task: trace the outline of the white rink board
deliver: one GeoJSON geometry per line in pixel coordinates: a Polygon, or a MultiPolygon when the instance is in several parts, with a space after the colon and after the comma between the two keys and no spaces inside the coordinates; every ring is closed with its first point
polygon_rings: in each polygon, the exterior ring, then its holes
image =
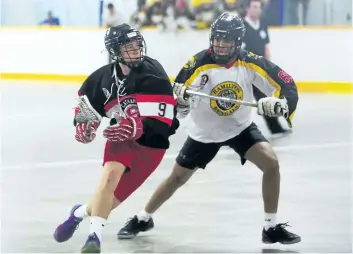
{"type": "MultiPolygon", "coordinates": [[[[34,29],[17,30],[6,29],[0,30],[0,52],[2,63],[0,71],[4,73],[64,74],[69,75],[87,75],[107,62],[107,54],[104,47],[104,30],[55,29],[34,29]]],[[[351,59],[353,52],[353,30],[347,29],[274,29],[270,30],[271,49],[273,61],[292,75],[298,81],[348,82],[353,80],[352,74],[353,66],[351,59]]],[[[148,55],[157,59],[164,65],[169,75],[175,76],[187,60],[194,54],[208,46],[208,31],[189,31],[176,34],[172,33],[162,33],[158,31],[143,31],[147,43],[148,55]]]]}

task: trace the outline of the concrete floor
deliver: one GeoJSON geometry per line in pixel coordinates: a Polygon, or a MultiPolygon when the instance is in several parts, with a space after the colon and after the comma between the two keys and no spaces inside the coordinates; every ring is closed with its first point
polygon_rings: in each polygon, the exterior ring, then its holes
{"type": "MultiPolygon", "coordinates": [[[[167,156],[152,177],[120,207],[112,213],[103,235],[102,252],[127,253],[276,253],[282,252],[303,253],[352,253],[351,182],[351,144],[352,97],[347,95],[301,94],[294,123],[294,133],[286,137],[271,140],[280,158],[282,181],[279,220],[291,224],[290,230],[302,236],[302,242],[292,246],[274,245],[265,245],[261,243],[263,216],[261,192],[261,172],[249,163],[242,167],[238,158],[230,149],[223,149],[205,171],[200,171],[154,216],[156,225],[155,229],[130,241],[117,241],[116,233],[132,215],[143,207],[159,183],[169,174],[176,155],[186,137],[182,127],[171,139],[172,144],[167,156]]],[[[77,85],[58,85],[6,82],[1,87],[2,147],[1,194],[1,252],[20,253],[48,253],[79,252],[88,234],[88,223],[83,222],[73,238],[66,243],[58,244],[52,239],[52,234],[57,225],[63,221],[72,205],[88,202],[100,176],[104,139],[100,134],[91,145],[81,145],[75,141],[72,121],[77,85]]],[[[264,134],[269,135],[262,119],[256,116],[256,121],[264,134]]]]}

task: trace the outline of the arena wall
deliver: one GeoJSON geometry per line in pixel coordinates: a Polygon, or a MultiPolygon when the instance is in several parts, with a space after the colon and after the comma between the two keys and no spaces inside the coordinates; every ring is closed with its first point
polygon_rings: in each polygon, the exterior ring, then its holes
{"type": "MultiPolygon", "coordinates": [[[[2,80],[32,80],[57,82],[76,83],[82,82],[92,71],[107,63],[108,57],[103,41],[105,30],[99,29],[49,28],[1,28],[0,33],[0,71],[2,80]]],[[[307,28],[276,28],[270,29],[271,48],[273,61],[293,76],[296,81],[301,92],[323,92],[352,93],[353,69],[352,57],[353,53],[353,29],[347,28],[326,28],[321,29],[309,27],[307,28]]],[[[176,33],[164,33],[154,30],[143,31],[147,44],[148,54],[161,62],[171,77],[175,76],[190,56],[208,46],[208,31],[191,31],[176,33]]]]}

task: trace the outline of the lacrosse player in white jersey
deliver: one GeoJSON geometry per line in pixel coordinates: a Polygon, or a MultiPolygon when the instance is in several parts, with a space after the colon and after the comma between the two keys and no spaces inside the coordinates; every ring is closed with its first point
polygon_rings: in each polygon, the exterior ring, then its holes
{"type": "Polygon", "coordinates": [[[291,76],[276,65],[262,57],[241,49],[245,30],[242,19],[238,16],[227,13],[223,13],[211,26],[210,47],[192,57],[179,73],[174,84],[174,92],[178,99],[177,109],[180,115],[186,116],[186,128],[188,137],[176,159],[176,163],[170,176],[162,182],[151,198],[146,207],[135,216],[118,233],[119,238],[132,238],[139,233],[153,228],[152,214],[166,201],[170,198],[179,187],[186,183],[198,168],[204,169],[212,160],[222,146],[228,146],[240,155],[242,165],[248,160],[259,168],[263,172],[262,190],[264,206],[264,225],[262,229],[262,242],[267,243],[295,244],[301,241],[301,237],[286,230],[287,223],[277,223],[277,215],[280,187],[280,169],[278,159],[273,149],[253,121],[252,114],[252,108],[241,104],[188,95],[188,91],[197,91],[211,96],[226,97],[244,101],[253,101],[253,85],[267,96],[258,101],[257,110],[259,115],[271,117],[285,116],[290,126],[297,106],[298,98],[297,88],[291,76]]]}

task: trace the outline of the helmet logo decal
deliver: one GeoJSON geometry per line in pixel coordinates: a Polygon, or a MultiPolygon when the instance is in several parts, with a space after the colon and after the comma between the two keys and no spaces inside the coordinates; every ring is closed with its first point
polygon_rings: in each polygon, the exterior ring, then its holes
{"type": "Polygon", "coordinates": [[[126,35],[130,38],[138,36],[137,35],[137,33],[135,32],[131,32],[126,35]]]}

